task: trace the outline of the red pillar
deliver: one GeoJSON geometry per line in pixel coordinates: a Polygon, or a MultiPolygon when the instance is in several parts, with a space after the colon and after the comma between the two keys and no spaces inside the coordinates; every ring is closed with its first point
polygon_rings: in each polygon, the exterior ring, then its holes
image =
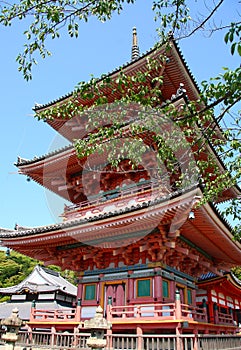
{"type": "Polygon", "coordinates": [[[129,271],[128,274],[129,276],[127,286],[128,287],[127,290],[127,302],[128,300],[131,301],[134,297],[134,280],[131,276],[133,272],[131,271],[129,271]]]}
{"type": "Polygon", "coordinates": [[[34,321],[34,315],[36,306],[35,301],[33,301],[31,306],[30,313],[30,322],[34,321]]]}
{"type": "Polygon", "coordinates": [[[75,321],[79,322],[81,319],[81,300],[80,297],[77,301],[76,310],[75,321]]]}
{"type": "Polygon", "coordinates": [[[175,317],[177,320],[181,320],[182,316],[181,309],[181,307],[180,292],[177,290],[176,289],[175,296],[175,317]]]}
{"type": "Polygon", "coordinates": [[[207,307],[207,306],[205,298],[204,300],[203,298],[202,307],[205,317],[205,321],[207,324],[208,320],[207,307]]]}
{"type": "Polygon", "coordinates": [[[162,300],[162,278],[161,276],[157,274],[159,270],[162,270],[159,268],[157,269],[155,269],[156,275],[154,277],[154,300],[158,300],[158,301],[162,300]]]}
{"type": "Polygon", "coordinates": [[[218,307],[218,306],[215,302],[213,305],[214,313],[214,323],[217,324],[219,323],[218,307]]]}
{"type": "Polygon", "coordinates": [[[82,300],[83,298],[83,288],[82,277],[81,280],[78,281],[81,283],[78,283],[77,296],[77,298],[82,300]]]}

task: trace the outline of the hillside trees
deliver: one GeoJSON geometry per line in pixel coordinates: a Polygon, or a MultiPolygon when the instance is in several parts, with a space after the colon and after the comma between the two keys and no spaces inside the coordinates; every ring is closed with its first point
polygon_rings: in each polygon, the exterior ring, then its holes
{"type": "MultiPolygon", "coordinates": [[[[193,142],[199,145],[198,153],[202,151],[215,134],[215,122],[223,128],[225,139],[216,141],[215,148],[225,162],[227,172],[220,174],[214,181],[205,170],[216,167],[212,159],[198,164],[201,181],[205,183],[204,194],[204,200],[209,201],[215,200],[224,189],[240,184],[241,174],[241,134],[239,105],[241,97],[241,67],[232,70],[227,67],[218,76],[202,83],[202,90],[200,94],[200,100],[196,102],[189,101],[185,108],[186,118],[179,123],[185,123],[186,136],[190,136],[195,125],[199,124],[200,118],[211,127],[202,129],[203,136],[201,140],[199,135],[193,135],[193,142]]],[[[71,37],[78,37],[79,33],[79,23],[88,21],[93,16],[102,22],[111,19],[113,13],[121,13],[126,3],[135,5],[136,0],[93,0],[88,2],[83,0],[60,0],[56,1],[22,0],[12,4],[1,1],[0,23],[7,27],[15,20],[25,21],[28,25],[25,32],[26,40],[24,51],[17,56],[19,68],[26,80],[32,79],[32,68],[36,63],[36,53],[44,58],[50,54],[46,44],[49,37],[53,39],[58,38],[65,27],[71,37]]],[[[216,31],[222,31],[224,39],[223,43],[232,55],[241,56],[241,46],[240,41],[241,25],[239,9],[234,7],[234,20],[229,23],[215,23],[215,16],[222,9],[222,5],[229,0],[199,1],[205,4],[205,14],[200,14],[198,4],[185,0],[152,0],[152,7],[156,22],[159,39],[158,45],[165,45],[166,50],[170,50],[170,37],[176,41],[187,40],[198,31],[206,30],[211,34],[216,31]]],[[[162,82],[162,77],[159,77],[159,81],[152,81],[152,88],[147,91],[143,82],[147,79],[148,71],[137,76],[127,77],[121,71],[117,79],[120,92],[125,86],[125,95],[122,102],[126,103],[133,102],[146,106],[156,106],[160,93],[159,87],[162,82]],[[139,87],[138,91],[134,88],[137,83],[139,87]]],[[[59,116],[70,118],[81,112],[81,106],[76,102],[79,96],[86,99],[95,97],[95,105],[104,105],[107,100],[100,91],[97,79],[93,78],[88,82],[79,84],[74,92],[72,101],[67,104],[46,113],[38,114],[38,118],[49,118],[59,116]]],[[[77,152],[88,155],[95,151],[103,151],[102,143],[96,144],[96,137],[112,137],[117,129],[121,138],[121,121],[116,119],[108,129],[98,125],[98,133],[89,135],[85,140],[77,140],[76,145],[77,152]]],[[[233,231],[238,238],[240,234],[241,199],[238,195],[225,210],[225,215],[230,215],[238,221],[233,231]]],[[[132,139],[137,143],[128,149],[130,159],[137,159],[138,137],[132,139]]],[[[172,118],[175,113],[171,102],[165,109],[165,113],[172,118]]],[[[113,165],[117,166],[121,156],[116,154],[116,149],[112,154],[113,165]]],[[[158,153],[162,157],[168,150],[160,141],[158,153]]],[[[103,77],[102,83],[112,87],[109,77],[103,77]]],[[[149,63],[151,69],[158,63],[153,61],[149,63]]],[[[141,132],[140,128],[134,126],[133,132],[141,132]]],[[[90,118],[89,125],[95,122],[90,118]]]]}
{"type": "MultiPolygon", "coordinates": [[[[0,251],[0,287],[3,288],[13,286],[18,284],[24,280],[24,279],[30,275],[34,268],[37,264],[42,265],[42,263],[29,257],[23,255],[12,250],[9,255],[4,251],[0,251]]],[[[60,274],[70,282],[74,284],[76,277],[75,273],[69,270],[63,271],[57,266],[52,265],[47,267],[48,268],[60,273],[60,274]]],[[[0,302],[10,299],[8,296],[0,297],[0,302]]]]}

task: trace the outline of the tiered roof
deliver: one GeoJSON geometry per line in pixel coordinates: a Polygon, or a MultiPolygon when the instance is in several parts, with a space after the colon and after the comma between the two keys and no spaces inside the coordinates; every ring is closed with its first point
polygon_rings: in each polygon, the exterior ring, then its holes
{"type": "MultiPolygon", "coordinates": [[[[155,68],[146,79],[145,84],[150,84],[150,81],[156,76],[163,76],[163,83],[160,87],[162,94],[162,99],[159,103],[160,105],[169,101],[176,95],[181,83],[185,86],[186,93],[190,100],[197,100],[199,97],[199,89],[197,83],[189,69],[185,60],[177,44],[174,40],[170,40],[170,49],[166,51],[166,47],[158,45],[141,55],[140,57],[130,61],[97,79],[97,85],[101,86],[101,84],[107,76],[110,78],[113,84],[112,91],[109,91],[107,87],[100,87],[100,91],[107,97],[109,103],[119,99],[122,97],[121,93],[117,88],[113,95],[113,90],[117,87],[118,83],[115,80],[121,72],[129,76],[134,76],[139,72],[144,73],[147,69],[147,59],[155,59],[159,64],[158,72],[155,68]],[[165,62],[163,62],[163,55],[167,56],[165,62]]],[[[75,116],[73,126],[72,121],[67,118],[57,117],[53,118],[46,118],[46,122],[68,140],[72,141],[74,139],[81,137],[81,132],[86,132],[82,122],[75,116]]],[[[34,110],[37,114],[56,106],[60,106],[67,103],[75,96],[75,91],[73,91],[59,98],[48,103],[35,105],[34,110]]],[[[90,106],[95,99],[84,99],[79,96],[78,98],[79,102],[82,106],[90,106]]]]}
{"type": "MultiPolygon", "coordinates": [[[[54,225],[34,228],[26,231],[15,231],[2,237],[4,244],[24,254],[34,256],[51,264],[61,265],[69,269],[78,270],[80,265],[84,269],[88,269],[89,258],[96,256],[99,263],[103,263],[104,255],[116,250],[114,261],[118,252],[118,247],[130,245],[130,249],[134,251],[136,242],[143,247],[142,250],[148,249],[147,244],[152,232],[158,226],[160,230],[169,227],[169,232],[164,240],[159,236],[160,250],[162,247],[163,253],[169,251],[175,253],[178,243],[179,236],[185,248],[183,252],[188,256],[193,258],[196,264],[205,266],[205,270],[217,273],[239,264],[241,260],[241,246],[238,242],[234,242],[229,228],[221,219],[212,205],[207,204],[195,211],[195,220],[188,220],[189,211],[202,192],[196,186],[176,193],[151,201],[133,202],[122,207],[118,206],[115,200],[107,204],[107,209],[82,218],[78,218],[54,225]],[[197,249],[201,256],[191,254],[192,249],[197,249]],[[166,239],[171,243],[165,244],[166,239]],[[79,261],[76,265],[75,258],[79,261]]],[[[124,249],[122,257],[126,254],[124,249]]],[[[95,205],[93,211],[97,210],[95,205]]]]}
{"type": "MultiPolygon", "coordinates": [[[[166,263],[183,258],[180,254],[185,256],[185,264],[196,268],[197,275],[202,269],[206,271],[211,270],[218,274],[241,261],[241,247],[239,243],[233,241],[229,228],[211,204],[207,204],[195,210],[195,220],[188,220],[189,212],[195,207],[198,197],[202,197],[202,191],[195,180],[191,185],[180,191],[162,192],[151,183],[151,188],[144,187],[145,183],[136,185],[140,193],[133,193],[130,187],[130,194],[120,188],[120,198],[111,197],[105,202],[101,201],[99,197],[87,202],[83,206],[68,208],[64,214],[65,222],[58,224],[13,232],[2,233],[0,236],[5,245],[30,256],[74,270],[80,268],[84,270],[89,268],[91,258],[94,262],[90,268],[103,262],[117,264],[122,260],[127,261],[135,250],[136,261],[132,259],[132,263],[143,259],[154,261],[166,256],[166,263]],[[128,250],[121,251],[113,248],[117,245],[128,246],[128,250]],[[150,247],[152,241],[157,240],[155,248],[150,247]],[[158,256],[152,249],[161,252],[158,256]],[[161,234],[160,239],[155,229],[161,234]]],[[[77,195],[81,190],[78,177],[72,185],[73,176],[81,176],[86,158],[78,159],[72,145],[63,149],[32,160],[18,159],[17,165],[21,173],[26,175],[45,187],[76,204],[85,203],[85,198],[77,195]]],[[[166,54],[165,62],[161,61],[158,70],[153,71],[150,78],[163,75],[163,83],[160,87],[162,94],[161,104],[166,104],[172,97],[176,95],[175,104],[185,103],[185,98],[183,94],[176,96],[181,83],[184,84],[186,93],[190,100],[197,100],[199,96],[199,89],[176,43],[172,39],[170,51],[166,52],[164,47],[157,47],[132,61],[108,74],[115,84],[115,79],[121,71],[130,76],[146,70],[147,58],[154,58],[159,60],[161,54],[166,54]]],[[[70,120],[59,117],[46,119],[47,123],[70,141],[84,136],[86,132],[84,114],[70,120]]],[[[73,92],[57,100],[34,108],[37,114],[68,102],[74,97],[73,92]]],[[[103,91],[106,95],[110,103],[115,99],[121,98],[121,94],[117,89],[114,95],[109,93],[108,88],[102,86],[103,91]]],[[[221,201],[235,197],[239,189],[231,188],[223,193],[221,201]]],[[[94,100],[83,99],[79,96],[79,103],[84,106],[90,106],[94,100]]],[[[206,151],[216,156],[213,146],[208,144],[206,151]]],[[[221,172],[224,168],[222,162],[216,157],[221,172]]],[[[220,128],[215,123],[218,136],[220,134],[220,128]]],[[[93,161],[101,161],[99,154],[93,161]]],[[[97,84],[101,82],[103,78],[100,78],[97,84]]],[[[145,83],[150,84],[150,80],[145,83]]]]}
{"type": "MultiPolygon", "coordinates": [[[[147,79],[145,84],[149,85],[153,76],[159,76],[163,75],[163,83],[160,87],[163,96],[159,102],[164,105],[175,96],[177,97],[171,101],[178,106],[186,102],[186,96],[191,100],[196,101],[199,97],[199,88],[188,67],[178,46],[174,40],[171,40],[170,50],[166,51],[165,46],[157,46],[139,57],[135,55],[135,59],[103,76],[111,78],[113,89],[117,84],[115,81],[121,71],[128,76],[132,76],[147,69],[147,59],[153,58],[159,61],[158,71],[154,70],[147,79]],[[166,59],[164,63],[159,57],[165,53],[166,59]],[[185,93],[180,92],[180,83],[186,89],[181,88],[185,93]]],[[[33,180],[71,202],[77,203],[85,198],[80,192],[80,188],[76,190],[76,186],[70,183],[74,174],[82,173],[86,158],[79,159],[76,155],[74,147],[70,145],[61,149],[39,157],[29,160],[19,157],[16,165],[19,169],[19,172],[33,179],[33,180]]],[[[87,114],[84,112],[70,119],[62,116],[49,118],[46,115],[46,122],[63,136],[72,142],[74,139],[83,138],[86,134],[87,114]]],[[[76,98],[74,91],[70,93],[46,104],[41,105],[37,105],[34,109],[37,115],[52,108],[66,104],[72,99],[76,98]]],[[[105,95],[110,103],[115,99],[121,98],[121,93],[117,88],[114,96],[106,87],[102,87],[101,84],[104,78],[102,76],[96,83],[100,85],[100,89],[105,95]]],[[[228,200],[237,196],[240,191],[237,187],[233,187],[223,192],[222,196],[218,198],[218,202],[228,200]]],[[[217,155],[210,141],[206,151],[207,154],[213,154],[216,159],[220,172],[224,171],[225,167],[222,161],[217,155]]],[[[95,99],[83,99],[79,95],[78,100],[82,106],[90,106],[95,99]]],[[[218,137],[221,137],[221,131],[215,119],[214,120],[213,120],[218,137]]],[[[133,39],[134,47],[137,46],[134,34],[133,39]]],[[[95,160],[100,162],[100,154],[95,160]]]]}

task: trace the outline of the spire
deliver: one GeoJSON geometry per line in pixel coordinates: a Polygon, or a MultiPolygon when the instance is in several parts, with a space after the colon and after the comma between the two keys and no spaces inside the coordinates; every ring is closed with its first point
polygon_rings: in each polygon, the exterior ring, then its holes
{"type": "Polygon", "coordinates": [[[133,33],[132,50],[131,61],[133,61],[139,58],[140,56],[140,55],[137,39],[137,34],[135,26],[133,29],[133,33]]]}

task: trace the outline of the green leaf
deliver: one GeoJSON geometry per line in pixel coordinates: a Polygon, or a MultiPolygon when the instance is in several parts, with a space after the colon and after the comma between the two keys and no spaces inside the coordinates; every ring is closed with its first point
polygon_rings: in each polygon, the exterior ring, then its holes
{"type": "Polygon", "coordinates": [[[236,45],[236,43],[233,43],[231,46],[231,54],[233,55],[235,51],[236,45]]]}

